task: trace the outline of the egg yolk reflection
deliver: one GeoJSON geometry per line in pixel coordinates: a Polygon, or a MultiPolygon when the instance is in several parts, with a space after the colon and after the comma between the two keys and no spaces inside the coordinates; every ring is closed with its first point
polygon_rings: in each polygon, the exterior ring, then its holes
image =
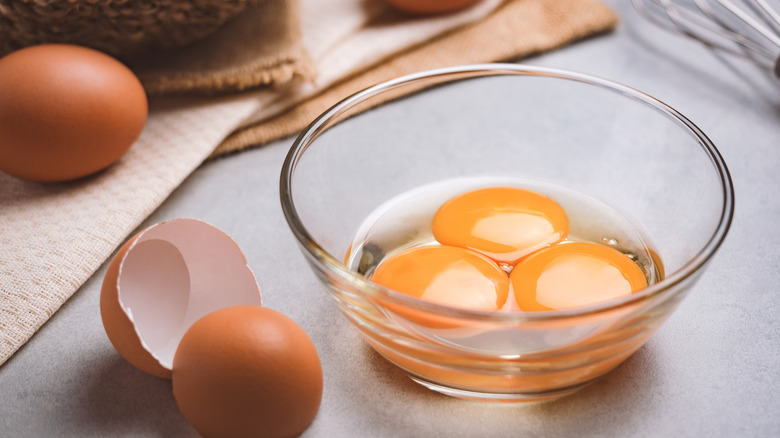
{"type": "Polygon", "coordinates": [[[646,278],[640,267],[624,254],[612,248],[600,244],[580,242],[559,244],[536,252],[520,262],[511,272],[510,279],[515,299],[520,310],[527,311],[555,310],[588,305],[628,295],[647,286],[646,278]]]}
{"type": "Polygon", "coordinates": [[[493,261],[477,253],[462,248],[442,246],[425,246],[406,250],[387,259],[378,266],[372,277],[373,281],[386,287],[429,301],[445,305],[476,310],[499,310],[507,300],[509,289],[509,279],[506,273],[493,261]]]}
{"type": "Polygon", "coordinates": [[[454,246],[474,250],[500,263],[513,264],[532,252],[561,241],[566,238],[569,231],[568,217],[562,207],[552,199],[544,195],[524,189],[509,187],[491,187],[464,193],[449,200],[438,210],[433,219],[432,229],[435,239],[443,245],[454,246]]]}

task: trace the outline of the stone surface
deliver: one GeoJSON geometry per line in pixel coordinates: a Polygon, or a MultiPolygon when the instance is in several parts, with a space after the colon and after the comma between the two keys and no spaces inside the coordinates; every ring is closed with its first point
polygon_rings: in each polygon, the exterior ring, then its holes
{"type": "MultiPolygon", "coordinates": [[[[576,394],[554,402],[530,405],[484,404],[462,401],[435,394],[417,385],[367,347],[337,309],[306,265],[284,220],[278,200],[278,172],[292,138],[211,162],[196,171],[141,227],[173,217],[196,217],[218,226],[237,240],[259,280],[265,305],[289,315],[309,333],[321,354],[325,381],[322,408],[304,437],[489,436],[598,436],[602,437],[733,436],[771,437],[780,435],[780,348],[780,304],[778,276],[780,229],[775,223],[780,215],[778,121],[780,114],[780,88],[777,79],[749,64],[717,56],[701,45],[670,35],[642,20],[626,0],[608,0],[623,19],[615,32],[522,62],[579,71],[615,80],[653,95],[684,113],[707,133],[720,150],[731,171],[736,191],[736,213],[728,238],[691,294],[650,342],[618,368],[576,394]]],[[[144,436],[187,437],[196,435],[176,408],[169,382],[143,374],[124,362],[111,346],[101,327],[98,302],[104,265],[0,371],[0,435],[19,437],[60,436],[144,436]]]]}

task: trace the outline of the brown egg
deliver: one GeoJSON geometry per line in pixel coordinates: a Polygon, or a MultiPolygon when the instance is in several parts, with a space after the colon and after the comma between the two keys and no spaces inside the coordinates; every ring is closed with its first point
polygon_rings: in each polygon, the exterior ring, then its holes
{"type": "Polygon", "coordinates": [[[42,182],[64,181],[79,178],[104,169],[122,156],[139,136],[146,121],[148,108],[145,92],[137,77],[124,65],[112,57],[94,50],[73,45],[47,44],[22,49],[0,58],[0,170],[20,178],[42,182]]]}
{"type": "Polygon", "coordinates": [[[431,14],[451,12],[467,7],[475,3],[480,0],[385,0],[391,5],[404,12],[414,14],[431,14]]]}
{"type": "Polygon", "coordinates": [[[174,395],[180,409],[198,433],[206,437],[291,437],[301,434],[313,420],[320,406],[323,386],[322,369],[315,346],[302,328],[289,318],[274,310],[252,305],[224,308],[207,315],[192,325],[182,339],[174,358],[172,379],[174,395]]]}

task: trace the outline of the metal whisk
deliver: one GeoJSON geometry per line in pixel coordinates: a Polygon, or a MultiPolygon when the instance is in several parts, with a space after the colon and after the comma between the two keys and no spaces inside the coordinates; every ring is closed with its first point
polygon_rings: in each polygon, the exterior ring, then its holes
{"type": "Polygon", "coordinates": [[[775,76],[780,77],[780,15],[777,0],[631,0],[634,6],[640,14],[657,25],[669,30],[695,39],[716,50],[746,58],[757,64],[774,72],[775,76]]]}

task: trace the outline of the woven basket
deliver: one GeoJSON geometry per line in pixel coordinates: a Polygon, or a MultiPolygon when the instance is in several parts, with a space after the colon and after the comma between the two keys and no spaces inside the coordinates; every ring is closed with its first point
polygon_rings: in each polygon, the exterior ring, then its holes
{"type": "Polygon", "coordinates": [[[141,50],[153,47],[167,48],[185,45],[206,36],[243,9],[247,4],[258,0],[0,0],[0,56],[19,48],[42,43],[69,43],[91,47],[116,56],[128,55],[141,50]]]}

